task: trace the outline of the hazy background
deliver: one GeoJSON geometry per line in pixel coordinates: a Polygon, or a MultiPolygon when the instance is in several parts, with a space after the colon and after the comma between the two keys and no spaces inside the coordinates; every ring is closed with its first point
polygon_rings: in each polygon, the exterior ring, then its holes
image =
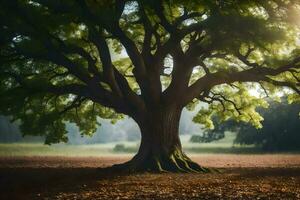
{"type": "MultiPolygon", "coordinates": [[[[193,117],[203,104],[199,104],[197,108],[193,111],[183,110],[180,123],[180,136],[184,152],[191,154],[208,153],[250,154],[271,153],[292,153],[300,153],[300,114],[300,104],[289,104],[283,98],[282,103],[271,101],[269,109],[258,109],[257,111],[266,119],[262,122],[263,128],[257,129],[246,123],[237,122],[230,120],[225,122],[221,122],[214,117],[213,119],[215,127],[215,130],[204,130],[202,126],[193,122],[193,117]]],[[[0,116],[0,156],[99,156],[125,154],[123,153],[132,155],[137,152],[140,142],[140,132],[136,123],[131,119],[127,117],[112,125],[110,120],[98,119],[101,125],[93,136],[81,136],[78,129],[75,124],[67,123],[68,136],[69,140],[66,144],[64,143],[48,145],[44,145],[44,140],[43,136],[27,136],[23,137],[18,127],[18,123],[11,123],[7,117],[0,116]]]]}
{"type": "MultiPolygon", "coordinates": [[[[75,124],[69,123],[67,125],[69,144],[86,144],[105,143],[121,141],[138,141],[140,138],[140,132],[138,127],[136,123],[130,118],[126,116],[124,119],[120,120],[115,124],[111,124],[110,120],[102,119],[99,120],[101,124],[98,128],[97,132],[92,136],[81,136],[78,129],[75,124]]],[[[23,142],[32,142],[43,141],[43,137],[33,136],[26,136],[23,138],[18,128],[18,123],[11,123],[8,118],[9,117],[0,116],[0,143],[23,142]]],[[[199,135],[203,132],[201,124],[195,124],[192,120],[193,116],[195,115],[196,111],[189,111],[184,109],[182,113],[180,124],[180,134],[185,135],[199,135]]]]}

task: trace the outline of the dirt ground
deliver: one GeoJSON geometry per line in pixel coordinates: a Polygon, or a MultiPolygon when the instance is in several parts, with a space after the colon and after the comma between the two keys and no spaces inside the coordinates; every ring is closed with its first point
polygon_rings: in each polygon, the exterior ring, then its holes
{"type": "Polygon", "coordinates": [[[204,155],[192,156],[193,160],[206,167],[217,168],[221,171],[205,174],[177,174],[171,173],[157,174],[143,173],[145,174],[125,175],[103,174],[97,167],[105,167],[117,163],[123,162],[129,159],[128,156],[94,157],[0,157],[0,200],[25,199],[102,199],[142,199],[217,199],[300,199],[300,155],[286,155],[282,154],[268,155],[218,155],[204,155]]]}

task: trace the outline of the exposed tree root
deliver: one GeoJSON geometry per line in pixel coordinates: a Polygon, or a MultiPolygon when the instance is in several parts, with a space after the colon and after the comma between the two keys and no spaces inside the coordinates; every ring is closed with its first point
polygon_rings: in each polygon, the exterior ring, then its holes
{"type": "Polygon", "coordinates": [[[213,171],[208,168],[202,167],[198,164],[194,162],[189,158],[180,150],[176,150],[172,153],[167,156],[165,154],[153,155],[151,154],[142,158],[138,153],[132,160],[122,164],[116,164],[108,169],[115,172],[124,173],[147,172],[165,172],[188,173],[207,173],[213,171]]]}

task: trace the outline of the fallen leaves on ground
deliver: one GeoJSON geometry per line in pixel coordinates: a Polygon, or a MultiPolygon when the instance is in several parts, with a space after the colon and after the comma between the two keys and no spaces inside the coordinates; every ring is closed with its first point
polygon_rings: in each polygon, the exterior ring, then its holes
{"type": "MultiPolygon", "coordinates": [[[[9,161],[9,166],[2,165],[0,160],[0,199],[54,199],[58,200],[65,199],[76,199],[80,200],[89,199],[99,199],[103,200],[108,199],[161,199],[165,200],[174,199],[280,199],[300,199],[300,169],[299,165],[292,160],[290,161],[284,157],[285,166],[264,166],[260,163],[255,167],[246,167],[246,160],[243,161],[245,165],[244,167],[223,167],[220,174],[216,172],[205,174],[176,174],[172,173],[156,174],[149,173],[128,175],[101,174],[95,166],[105,166],[109,164],[107,159],[102,160],[90,158],[89,163],[93,163],[90,167],[86,166],[80,166],[76,168],[76,164],[86,161],[89,158],[71,160],[43,158],[32,158],[34,165],[30,167],[30,157],[22,161],[15,158],[15,168],[13,164],[13,158],[9,161]],[[69,164],[66,168],[61,163],[67,160],[69,164]],[[47,159],[51,160],[51,166],[47,159]],[[25,167],[21,167],[22,163],[25,167]]],[[[249,166],[256,160],[248,160],[249,166]]],[[[233,164],[228,162],[223,165],[225,166],[233,164]]],[[[232,159],[229,154],[228,160],[232,159]]]]}

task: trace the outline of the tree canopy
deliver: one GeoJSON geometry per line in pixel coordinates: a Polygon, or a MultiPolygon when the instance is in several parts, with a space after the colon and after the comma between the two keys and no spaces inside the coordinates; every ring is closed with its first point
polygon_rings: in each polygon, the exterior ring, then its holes
{"type": "Polygon", "coordinates": [[[213,127],[210,117],[216,115],[225,120],[230,118],[251,123],[260,128],[262,119],[255,109],[259,106],[267,107],[267,102],[260,97],[251,95],[251,90],[261,90],[264,95],[275,98],[278,90],[288,95],[290,101],[299,101],[300,55],[300,37],[299,33],[300,19],[300,5],[299,1],[283,0],[271,0],[267,1],[253,0],[197,0],[193,1],[183,0],[19,0],[0,0],[0,112],[22,122],[21,128],[24,134],[46,135],[46,143],[66,141],[65,122],[75,122],[83,134],[89,135],[96,131],[97,117],[119,120],[124,113],[139,122],[144,113],[156,107],[162,107],[175,104],[192,110],[199,101],[209,104],[201,109],[193,121],[213,127]]]}

